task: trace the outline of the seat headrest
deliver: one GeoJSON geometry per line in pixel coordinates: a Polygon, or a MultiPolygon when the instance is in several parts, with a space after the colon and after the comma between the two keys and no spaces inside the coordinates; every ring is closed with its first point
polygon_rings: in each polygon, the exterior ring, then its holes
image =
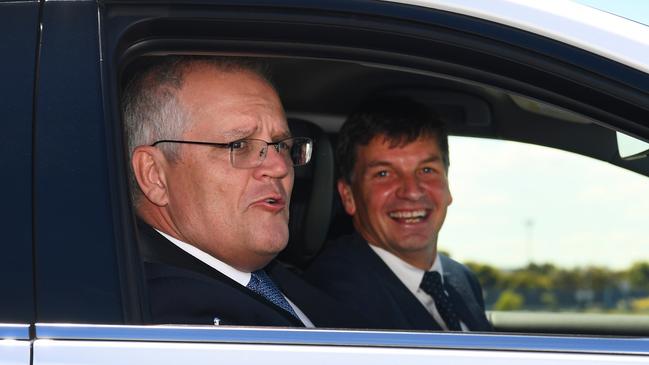
{"type": "Polygon", "coordinates": [[[329,137],[321,128],[310,122],[294,119],[289,121],[289,127],[293,136],[306,137],[313,139],[314,143],[313,153],[311,161],[308,165],[295,168],[295,179],[290,206],[290,219],[289,224],[290,236],[287,248],[278,256],[281,260],[302,270],[320,250],[326,240],[332,213],[332,203],[334,195],[334,180],[335,176],[333,150],[329,137]]]}

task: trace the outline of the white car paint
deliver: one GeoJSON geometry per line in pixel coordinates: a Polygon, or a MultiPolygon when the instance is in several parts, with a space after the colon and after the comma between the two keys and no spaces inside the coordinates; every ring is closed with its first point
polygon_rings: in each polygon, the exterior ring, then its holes
{"type": "Polygon", "coordinates": [[[26,340],[4,339],[0,341],[0,365],[26,365],[30,363],[30,349],[31,345],[30,341],[26,340]]]}
{"type": "Polygon", "coordinates": [[[527,31],[560,41],[605,57],[645,72],[649,74],[649,27],[609,13],[567,0],[400,0],[385,0],[437,9],[480,18],[527,31]]]}
{"type": "Polygon", "coordinates": [[[619,356],[586,354],[515,352],[502,352],[470,350],[420,349],[328,346],[275,345],[217,344],[146,342],[120,342],[45,340],[37,340],[34,344],[34,365],[57,365],[61,364],[76,365],[88,364],[103,365],[136,365],[147,363],[159,365],[186,364],[198,365],[205,364],[271,364],[294,365],[362,364],[383,365],[403,364],[470,365],[476,364],[487,365],[517,365],[522,363],[531,365],[550,364],[584,364],[595,365],[618,364],[648,364],[649,360],[646,356],[637,356],[631,355],[619,356]]]}

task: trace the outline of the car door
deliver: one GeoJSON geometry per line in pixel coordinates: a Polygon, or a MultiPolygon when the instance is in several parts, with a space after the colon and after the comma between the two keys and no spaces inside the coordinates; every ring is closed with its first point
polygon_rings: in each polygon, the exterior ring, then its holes
{"type": "MultiPolygon", "coordinates": [[[[646,82],[648,76],[613,62],[599,63],[601,58],[539,36],[465,15],[416,6],[376,1],[307,2],[197,1],[190,2],[104,1],[46,1],[42,13],[43,30],[39,72],[35,138],[36,150],[34,195],[37,275],[36,281],[38,318],[33,328],[34,364],[98,364],[155,362],[160,364],[229,362],[334,363],[470,363],[512,364],[529,363],[602,363],[647,362],[647,339],[539,335],[430,333],[399,331],[369,331],[345,329],[317,330],[251,327],[191,326],[146,326],[146,296],[141,286],[135,241],[136,235],[126,185],[126,169],[119,111],[120,92],[130,72],[136,72],[140,58],[165,54],[230,54],[284,58],[302,64],[314,59],[325,63],[342,61],[369,70],[377,64],[389,71],[408,69],[408,75],[440,73],[446,78],[480,83],[575,108],[594,117],[614,115],[613,122],[636,121],[647,109],[646,94],[615,80],[639,75],[637,83],[646,82]],[[610,69],[613,89],[605,91],[592,87],[603,80],[599,72],[610,69]],[[586,60],[586,77],[575,70],[575,58],[586,60]],[[604,100],[611,105],[597,107],[587,103],[592,100],[604,100]],[[574,99],[558,97],[569,87],[574,99]],[[544,52],[543,63],[527,64],[544,52]],[[641,100],[633,106],[623,95],[641,100]]],[[[329,90],[345,98],[344,82],[329,90]]],[[[311,78],[303,78],[301,84],[309,85],[311,78]]]]}
{"type": "Polygon", "coordinates": [[[0,53],[2,57],[0,72],[0,118],[2,122],[2,133],[0,133],[0,167],[4,173],[0,186],[3,191],[3,208],[0,214],[3,238],[0,244],[2,251],[0,258],[0,292],[2,296],[0,303],[0,364],[30,364],[30,345],[29,324],[33,322],[34,314],[32,258],[32,204],[31,193],[32,183],[31,166],[33,150],[31,141],[34,83],[34,72],[36,68],[38,17],[38,1],[16,1],[14,2],[0,2],[0,53]]]}

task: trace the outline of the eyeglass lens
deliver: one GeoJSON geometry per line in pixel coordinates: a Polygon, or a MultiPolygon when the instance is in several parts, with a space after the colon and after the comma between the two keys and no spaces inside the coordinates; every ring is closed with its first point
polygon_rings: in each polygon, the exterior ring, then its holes
{"type": "Polygon", "coordinates": [[[312,152],[312,142],[309,138],[296,137],[270,144],[264,141],[252,139],[237,141],[230,145],[232,166],[239,168],[249,168],[259,166],[266,157],[269,145],[273,147],[278,153],[294,166],[299,166],[304,165],[309,162],[312,152]]]}

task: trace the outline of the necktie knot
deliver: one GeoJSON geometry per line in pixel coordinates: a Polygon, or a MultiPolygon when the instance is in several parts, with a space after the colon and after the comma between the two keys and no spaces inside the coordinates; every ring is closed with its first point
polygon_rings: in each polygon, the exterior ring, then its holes
{"type": "Polygon", "coordinates": [[[251,273],[251,278],[249,283],[245,286],[254,292],[262,296],[275,305],[281,308],[292,315],[294,317],[300,319],[297,315],[284,296],[264,270],[258,270],[251,273]]]}
{"type": "Polygon", "coordinates": [[[449,330],[459,331],[461,328],[458,317],[451,302],[450,298],[444,288],[440,273],[436,271],[426,271],[420,285],[421,289],[433,298],[436,307],[439,313],[449,330]]]}
{"type": "Polygon", "coordinates": [[[428,271],[424,273],[424,275],[420,287],[426,291],[426,286],[430,290],[443,290],[443,284],[441,276],[439,272],[435,271],[428,271]]]}

